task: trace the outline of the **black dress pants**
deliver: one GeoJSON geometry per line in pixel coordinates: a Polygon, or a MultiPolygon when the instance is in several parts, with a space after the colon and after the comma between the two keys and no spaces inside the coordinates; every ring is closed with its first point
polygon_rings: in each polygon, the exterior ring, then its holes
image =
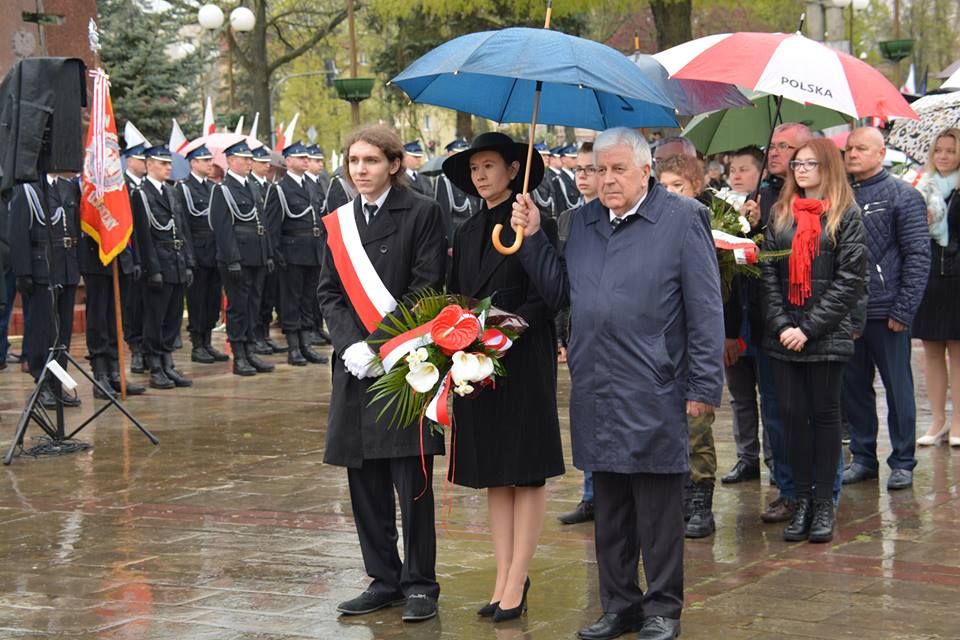
{"type": "Polygon", "coordinates": [[[188,331],[191,335],[196,334],[205,335],[213,330],[217,323],[220,314],[222,295],[221,291],[222,285],[220,273],[216,267],[197,267],[193,269],[194,279],[192,285],[186,289],[186,294],[188,313],[188,331]]]}
{"type": "Polygon", "coordinates": [[[682,507],[682,490],[685,474],[624,474],[594,471],[593,475],[594,491],[596,557],[598,562],[600,597],[604,613],[680,618],[683,602],[683,572],[684,526],[682,507]],[[640,589],[638,563],[642,554],[647,587],[646,594],[640,589]]]}
{"type": "Polygon", "coordinates": [[[184,284],[164,284],[160,287],[146,287],[144,323],[144,353],[159,356],[165,353],[173,353],[176,339],[179,334],[182,320],[184,301],[184,284]]]}
{"type": "MultiPolygon", "coordinates": [[[[42,372],[50,351],[59,338],[59,342],[69,349],[71,341],[73,322],[73,315],[77,286],[69,285],[54,289],[53,295],[46,284],[36,283],[27,303],[30,309],[29,321],[25,325],[24,340],[30,374],[36,381],[42,372]]],[[[65,357],[58,362],[65,367],[66,363],[65,357]]]]}
{"type": "Polygon", "coordinates": [[[841,403],[845,362],[800,362],[772,359],[780,411],[784,426],[787,450],[792,470],[797,499],[831,499],[841,450],[841,428],[842,418],[841,403]]]}
{"type": "Polygon", "coordinates": [[[314,301],[317,297],[317,290],[320,266],[288,265],[283,271],[281,295],[281,325],[284,333],[311,330],[314,326],[314,301]]]}
{"type": "Polygon", "coordinates": [[[254,267],[242,266],[239,275],[231,275],[223,265],[220,269],[227,298],[226,319],[228,341],[233,342],[248,342],[252,343],[256,340],[255,328],[259,322],[261,298],[266,271],[264,267],[254,267]]]}
{"type": "Polygon", "coordinates": [[[113,279],[110,275],[94,274],[84,274],[85,292],[86,326],[86,338],[88,353],[91,358],[106,357],[113,359],[117,359],[117,336],[114,303],[113,279]]]}
{"type": "Polygon", "coordinates": [[[281,280],[284,274],[282,270],[277,270],[273,273],[269,273],[265,274],[263,292],[261,298],[259,321],[259,325],[265,327],[269,332],[269,327],[273,320],[275,308],[279,313],[280,307],[280,294],[281,280]]]}
{"type": "Polygon", "coordinates": [[[432,477],[433,456],[426,457],[427,480],[424,479],[420,457],[365,460],[360,469],[348,468],[348,478],[353,512],[366,571],[373,580],[369,588],[373,592],[409,596],[415,594],[424,594],[434,599],[438,598],[440,590],[435,574],[436,548],[434,498],[430,481],[432,477]],[[394,490],[399,499],[403,534],[403,562],[397,551],[396,504],[394,490]],[[424,482],[428,483],[423,496],[424,482]]]}
{"type": "Polygon", "coordinates": [[[146,285],[144,279],[136,280],[130,275],[123,275],[120,280],[121,288],[121,296],[123,307],[123,323],[124,341],[133,346],[140,347],[143,342],[144,320],[143,310],[146,285]]]}

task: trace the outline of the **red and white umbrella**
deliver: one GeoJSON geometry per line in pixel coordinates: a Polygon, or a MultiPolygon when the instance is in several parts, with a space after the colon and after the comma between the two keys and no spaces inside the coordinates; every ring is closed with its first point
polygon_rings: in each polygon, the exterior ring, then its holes
{"type": "Polygon", "coordinates": [[[856,58],[809,39],[798,33],[786,34],[740,32],[702,37],[658,53],[654,57],[666,68],[673,78],[727,82],[749,89],[783,97],[801,103],[814,104],[858,118],[876,116],[888,119],[896,117],[918,118],[895,86],[877,70],[856,58]]]}

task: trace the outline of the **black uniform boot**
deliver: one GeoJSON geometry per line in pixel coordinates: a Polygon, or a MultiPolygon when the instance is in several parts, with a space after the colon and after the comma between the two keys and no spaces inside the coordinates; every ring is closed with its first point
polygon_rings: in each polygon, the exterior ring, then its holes
{"type": "Polygon", "coordinates": [[[270,347],[273,353],[287,353],[288,349],[272,339],[270,332],[270,324],[266,322],[263,326],[264,343],[270,347]]]}
{"type": "Polygon", "coordinates": [[[308,339],[307,332],[300,332],[300,350],[304,358],[311,363],[320,364],[325,364],[330,361],[327,357],[316,352],[311,347],[308,339]]]}
{"type": "Polygon", "coordinates": [[[205,350],[218,362],[225,362],[229,360],[229,356],[225,353],[218,350],[212,344],[212,332],[207,331],[204,336],[204,342],[205,350]]]}
{"type": "Polygon", "coordinates": [[[174,382],[166,375],[163,369],[160,356],[152,355],[144,355],[145,364],[149,366],[150,372],[149,387],[157,389],[170,389],[176,386],[174,382]]]}
{"type": "Polygon", "coordinates": [[[182,375],[175,370],[172,353],[164,353],[161,359],[163,372],[169,379],[173,381],[176,387],[191,387],[193,384],[192,380],[182,375]]]}
{"type": "Polygon", "coordinates": [[[250,363],[247,358],[246,352],[244,348],[244,343],[238,342],[231,342],[231,346],[233,353],[233,374],[241,376],[252,376],[256,375],[257,371],[250,363]]]}
{"type": "Polygon", "coordinates": [[[96,383],[93,390],[95,398],[102,399],[109,399],[115,397],[110,383],[107,365],[103,356],[93,356],[91,359],[91,365],[93,372],[93,376],[96,383]]]}
{"type": "MultiPolygon", "coordinates": [[[[111,357],[108,361],[109,378],[110,386],[116,394],[121,394],[121,387],[119,367],[119,362],[111,357]]],[[[127,395],[142,395],[145,391],[145,387],[135,383],[128,379],[126,382],[127,391],[127,395]]]]}
{"type": "Polygon", "coordinates": [[[689,473],[685,474],[685,479],[682,491],[683,501],[683,511],[684,521],[688,522],[692,514],[692,500],[693,484],[689,473]]]}
{"type": "Polygon", "coordinates": [[[206,364],[211,364],[215,362],[213,355],[206,350],[203,338],[200,333],[190,333],[190,339],[192,344],[191,357],[191,361],[194,362],[206,364]]]}
{"type": "Polygon", "coordinates": [[[288,346],[287,350],[288,354],[287,358],[288,364],[295,366],[306,366],[308,363],[301,352],[300,345],[300,337],[298,332],[290,332],[286,334],[286,337],[288,346]]]}
{"type": "Polygon", "coordinates": [[[691,513],[690,518],[685,527],[685,537],[694,539],[707,537],[715,532],[715,522],[712,510],[712,502],[714,490],[714,481],[709,480],[693,484],[691,490],[691,513]]]}
{"type": "Polygon", "coordinates": [[[130,344],[131,362],[131,372],[141,374],[147,372],[147,367],[141,345],[130,344]]]}
{"type": "Polygon", "coordinates": [[[810,532],[812,519],[812,503],[810,498],[806,498],[797,500],[796,509],[790,522],[783,532],[783,540],[793,542],[807,540],[810,532]]]}
{"type": "Polygon", "coordinates": [[[252,355],[271,355],[273,352],[272,348],[266,343],[263,326],[257,326],[254,330],[255,339],[253,343],[247,343],[247,352],[248,358],[252,355]]]}
{"type": "Polygon", "coordinates": [[[255,369],[257,373],[266,373],[274,371],[275,365],[272,364],[260,359],[257,354],[253,352],[251,342],[243,343],[248,363],[255,369]]]}
{"type": "Polygon", "coordinates": [[[817,499],[813,501],[813,513],[809,537],[809,542],[814,543],[823,543],[831,541],[833,537],[835,518],[835,511],[832,499],[817,499]]]}

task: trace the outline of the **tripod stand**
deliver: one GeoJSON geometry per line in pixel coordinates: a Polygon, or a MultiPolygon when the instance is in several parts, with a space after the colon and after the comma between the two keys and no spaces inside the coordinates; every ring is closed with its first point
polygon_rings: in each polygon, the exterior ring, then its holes
{"type": "MultiPolygon", "coordinates": [[[[32,207],[29,213],[21,211],[21,215],[29,215],[31,227],[34,222],[45,227],[44,258],[49,285],[50,307],[49,317],[44,317],[43,309],[34,309],[31,322],[52,322],[52,346],[41,371],[37,375],[36,385],[18,422],[16,434],[3,463],[9,466],[17,448],[23,449],[23,438],[31,419],[49,436],[50,442],[30,451],[36,455],[45,454],[60,454],[89,448],[85,443],[72,442],[73,437],[94,420],[111,405],[115,406],[140,429],[154,445],[159,441],[133,417],[113,395],[112,390],[105,388],[71,357],[61,334],[62,328],[59,320],[60,300],[64,286],[56,282],[68,283],[68,275],[66,250],[73,247],[73,241],[68,235],[71,230],[67,220],[68,213],[61,206],[57,211],[59,218],[49,214],[50,208],[49,189],[56,189],[56,179],[49,186],[45,175],[39,184],[41,199],[35,194],[29,199],[34,187],[26,185],[22,188],[25,201],[32,207]],[[50,367],[59,367],[61,361],[65,364],[69,362],[107,398],[108,402],[71,432],[66,434],[61,379],[50,367]],[[42,394],[46,389],[50,390],[55,402],[54,419],[49,415],[40,400],[42,394]],[[60,263],[63,273],[54,278],[53,266],[56,262],[52,257],[55,246],[59,252],[62,243],[62,252],[60,263]],[[52,229],[57,218],[61,221],[64,233],[64,238],[55,238],[52,229]],[[42,210],[45,203],[46,213],[42,210]]],[[[44,300],[39,296],[35,296],[36,301],[44,300]]],[[[72,295],[67,298],[67,305],[72,299],[72,295]]]]}

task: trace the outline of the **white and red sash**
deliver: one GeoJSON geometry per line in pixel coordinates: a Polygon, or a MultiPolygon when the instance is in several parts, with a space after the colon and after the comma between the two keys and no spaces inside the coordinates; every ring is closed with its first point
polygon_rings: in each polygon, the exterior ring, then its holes
{"type": "Polygon", "coordinates": [[[323,222],[328,232],[328,245],[337,271],[351,305],[359,316],[367,331],[372,333],[387,314],[396,308],[397,302],[383,282],[363,248],[354,214],[354,202],[350,201],[324,217],[323,222]]]}
{"type": "Polygon", "coordinates": [[[755,264],[758,260],[758,247],[754,241],[748,238],[739,237],[722,231],[717,229],[713,229],[712,234],[716,248],[733,252],[737,264],[755,264]]]}

